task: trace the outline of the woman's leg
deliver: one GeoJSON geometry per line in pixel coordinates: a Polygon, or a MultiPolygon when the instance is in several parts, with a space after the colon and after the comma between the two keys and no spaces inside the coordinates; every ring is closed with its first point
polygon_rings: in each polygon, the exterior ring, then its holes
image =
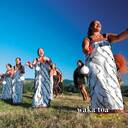
{"type": "Polygon", "coordinates": [[[88,100],[89,98],[88,94],[83,84],[81,85],[79,85],[79,87],[83,97],[83,100],[88,100]]]}

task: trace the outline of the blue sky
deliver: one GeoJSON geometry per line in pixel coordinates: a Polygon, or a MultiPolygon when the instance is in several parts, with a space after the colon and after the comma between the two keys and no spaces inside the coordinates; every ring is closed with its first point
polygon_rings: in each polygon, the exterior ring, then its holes
{"type": "MultiPolygon", "coordinates": [[[[91,21],[95,19],[99,19],[102,23],[103,27],[103,33],[111,32],[118,33],[122,31],[128,27],[128,16],[127,14],[128,10],[127,5],[128,7],[128,0],[95,0],[97,1],[91,0],[1,0],[0,3],[0,64],[0,72],[5,72],[5,64],[10,63],[14,65],[16,56],[23,58],[22,59],[23,63],[29,60],[32,61],[37,55],[37,49],[40,47],[44,48],[46,56],[50,57],[62,71],[65,79],[72,79],[72,75],[73,71],[76,66],[77,59],[82,59],[84,62],[84,56],[82,52],[81,45],[82,40],[86,35],[88,26],[91,21]]],[[[113,53],[118,53],[119,52],[123,54],[128,58],[128,51],[127,53],[128,45],[128,41],[124,41],[120,43],[113,45],[113,53]]],[[[30,70],[31,69],[26,68],[26,77],[34,77],[34,71],[30,70]]]]}

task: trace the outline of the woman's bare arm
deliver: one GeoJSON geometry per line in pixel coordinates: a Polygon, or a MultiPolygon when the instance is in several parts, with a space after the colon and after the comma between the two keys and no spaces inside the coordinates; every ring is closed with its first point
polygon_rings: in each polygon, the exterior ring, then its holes
{"type": "Polygon", "coordinates": [[[115,34],[111,33],[108,34],[108,40],[112,43],[121,42],[119,41],[127,40],[128,38],[128,29],[126,29],[126,30],[119,34],[115,34]]]}
{"type": "Polygon", "coordinates": [[[83,41],[82,46],[82,50],[84,54],[88,54],[89,52],[89,39],[87,38],[86,37],[83,41]]]}
{"type": "Polygon", "coordinates": [[[28,62],[25,64],[30,67],[29,68],[33,69],[33,67],[37,64],[37,60],[35,59],[32,63],[28,62]]]}

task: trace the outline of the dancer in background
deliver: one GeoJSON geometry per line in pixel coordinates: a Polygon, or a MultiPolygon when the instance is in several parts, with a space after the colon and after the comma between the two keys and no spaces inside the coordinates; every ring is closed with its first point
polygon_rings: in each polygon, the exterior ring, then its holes
{"type": "Polygon", "coordinates": [[[0,74],[0,78],[1,77],[3,82],[1,83],[3,83],[2,94],[1,99],[5,100],[9,100],[12,99],[12,79],[14,72],[13,68],[11,64],[7,64],[6,67],[7,70],[5,74],[0,74]]]}
{"type": "Polygon", "coordinates": [[[59,89],[60,75],[60,71],[56,68],[55,64],[52,64],[51,73],[51,74],[53,78],[53,92],[55,99],[59,94],[59,89]]]}
{"type": "Polygon", "coordinates": [[[102,109],[108,109],[109,112],[114,112],[121,111],[121,113],[124,109],[123,100],[120,88],[119,82],[117,78],[117,69],[113,55],[111,49],[111,44],[117,42],[122,41],[126,39],[128,39],[128,29],[121,33],[119,35],[110,33],[106,34],[102,34],[101,31],[102,26],[101,25],[100,21],[95,20],[90,23],[88,31],[88,35],[84,40],[82,45],[83,53],[87,55],[87,59],[86,62],[89,67],[90,71],[89,70],[89,75],[88,79],[89,85],[91,92],[91,107],[97,111],[97,110],[102,109]]]}
{"type": "Polygon", "coordinates": [[[63,90],[61,89],[63,89],[62,86],[62,82],[63,80],[61,71],[56,67],[55,68],[55,72],[56,72],[53,78],[54,78],[54,91],[55,97],[57,97],[61,95],[62,95],[63,90]]]}
{"type": "Polygon", "coordinates": [[[55,64],[51,64],[50,68],[51,67],[50,73],[51,83],[51,94],[53,99],[53,93],[55,98],[56,97],[62,95],[63,90],[61,89],[63,89],[62,86],[63,79],[62,78],[62,73],[56,68],[55,64]]]}
{"type": "Polygon", "coordinates": [[[89,100],[90,99],[88,94],[85,88],[85,77],[87,77],[87,74],[85,74],[81,73],[81,70],[84,65],[84,63],[80,60],[78,60],[77,63],[77,67],[74,72],[73,76],[74,82],[75,87],[79,88],[83,97],[84,102],[85,100],[89,100]]]}
{"type": "Polygon", "coordinates": [[[21,58],[17,57],[15,61],[16,61],[16,65],[14,67],[14,71],[15,71],[12,82],[13,87],[13,91],[12,96],[13,104],[20,104],[22,101],[23,87],[24,76],[23,76],[25,72],[24,66],[23,66],[21,62],[21,58]]]}
{"type": "Polygon", "coordinates": [[[34,83],[35,89],[33,98],[32,103],[32,107],[49,107],[50,105],[50,66],[49,68],[50,64],[50,59],[44,55],[44,50],[41,48],[39,48],[37,52],[38,54],[38,58],[36,58],[33,62],[33,63],[28,62],[26,63],[32,70],[34,67],[35,71],[35,76],[34,83]]]}
{"type": "Polygon", "coordinates": [[[59,79],[58,88],[58,92],[60,97],[63,96],[63,76],[62,72],[59,71],[58,76],[59,74],[59,79]]]}

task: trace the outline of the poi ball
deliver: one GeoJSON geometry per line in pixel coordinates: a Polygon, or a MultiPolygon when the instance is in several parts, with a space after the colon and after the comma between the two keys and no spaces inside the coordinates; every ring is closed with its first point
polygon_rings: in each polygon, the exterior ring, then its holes
{"type": "Polygon", "coordinates": [[[6,81],[3,81],[3,85],[7,84],[6,83],[6,81]]]}
{"type": "Polygon", "coordinates": [[[80,70],[80,73],[84,75],[89,73],[89,68],[88,67],[84,65],[80,70]]]}
{"type": "Polygon", "coordinates": [[[38,65],[36,68],[36,71],[39,71],[40,69],[40,67],[38,65]]]}
{"type": "Polygon", "coordinates": [[[26,77],[22,76],[19,78],[23,81],[26,79],[24,78],[26,77]]]}

